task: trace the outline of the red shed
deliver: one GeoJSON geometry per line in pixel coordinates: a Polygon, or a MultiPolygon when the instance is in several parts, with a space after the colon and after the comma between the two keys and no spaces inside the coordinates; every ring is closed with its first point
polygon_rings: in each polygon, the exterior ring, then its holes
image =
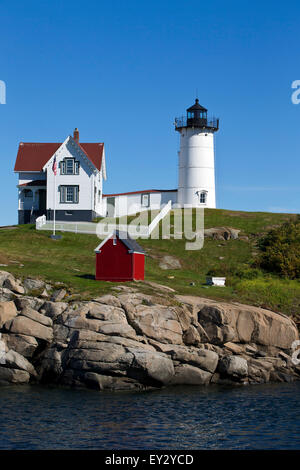
{"type": "Polygon", "coordinates": [[[134,239],[130,238],[127,232],[122,232],[117,230],[111,234],[95,249],[96,257],[96,280],[102,280],[119,282],[121,281],[144,280],[144,275],[145,253],[143,249],[134,239]]]}

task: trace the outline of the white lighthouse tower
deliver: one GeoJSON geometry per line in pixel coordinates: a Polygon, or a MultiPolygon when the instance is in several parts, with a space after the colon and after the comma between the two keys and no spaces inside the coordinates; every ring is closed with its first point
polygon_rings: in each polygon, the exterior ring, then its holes
{"type": "Polygon", "coordinates": [[[194,105],[187,109],[187,117],[175,118],[175,128],[180,134],[179,169],[178,197],[177,202],[182,207],[199,207],[216,208],[215,184],[214,143],[214,133],[219,129],[219,119],[213,118],[207,119],[207,109],[201,106],[197,98],[194,105]]]}

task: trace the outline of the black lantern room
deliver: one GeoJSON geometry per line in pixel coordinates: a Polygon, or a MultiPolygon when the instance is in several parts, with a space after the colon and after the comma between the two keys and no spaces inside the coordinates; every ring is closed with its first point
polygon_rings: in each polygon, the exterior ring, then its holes
{"type": "Polygon", "coordinates": [[[200,126],[200,127],[204,126],[204,128],[207,124],[207,109],[200,105],[199,101],[196,97],[195,104],[187,109],[187,126],[192,126],[196,127],[200,126]]]}
{"type": "Polygon", "coordinates": [[[187,112],[186,116],[175,118],[175,129],[180,132],[182,128],[200,128],[209,130],[214,132],[219,129],[219,119],[214,117],[207,118],[207,109],[200,105],[197,97],[194,104],[186,110],[187,112]]]}

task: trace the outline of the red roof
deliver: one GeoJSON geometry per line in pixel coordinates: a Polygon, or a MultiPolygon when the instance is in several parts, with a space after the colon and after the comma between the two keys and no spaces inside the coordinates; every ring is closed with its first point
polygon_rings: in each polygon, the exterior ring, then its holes
{"type": "Polygon", "coordinates": [[[130,192],[121,193],[111,194],[103,194],[103,197],[109,197],[127,195],[137,194],[152,193],[171,192],[177,192],[177,189],[159,190],[149,189],[151,190],[145,190],[130,192]]]}
{"type": "MultiPolygon", "coordinates": [[[[63,144],[59,143],[25,143],[21,142],[19,146],[14,172],[28,171],[37,172],[41,172],[44,166],[58,149],[63,144]]],[[[102,143],[80,143],[79,145],[82,150],[95,167],[99,170],[101,169],[104,144],[102,143]]]]}

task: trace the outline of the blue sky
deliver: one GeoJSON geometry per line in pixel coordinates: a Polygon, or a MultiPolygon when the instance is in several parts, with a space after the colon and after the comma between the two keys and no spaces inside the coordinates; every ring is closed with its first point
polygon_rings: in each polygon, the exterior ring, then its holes
{"type": "Polygon", "coordinates": [[[242,210],[299,212],[300,141],[299,137],[300,105],[291,104],[292,82],[300,78],[299,63],[299,2],[248,1],[156,0],[149,2],[133,0],[97,1],[9,1],[0,1],[0,77],[7,85],[7,103],[0,106],[0,159],[1,181],[0,191],[1,211],[0,225],[17,223],[17,179],[13,171],[19,141],[62,141],[78,126],[81,141],[105,141],[108,176],[104,189],[106,193],[155,188],[177,188],[177,155],[179,136],[174,130],[174,117],[182,114],[193,103],[197,88],[200,103],[220,119],[220,129],[216,138],[217,203],[219,208],[242,210]]]}

